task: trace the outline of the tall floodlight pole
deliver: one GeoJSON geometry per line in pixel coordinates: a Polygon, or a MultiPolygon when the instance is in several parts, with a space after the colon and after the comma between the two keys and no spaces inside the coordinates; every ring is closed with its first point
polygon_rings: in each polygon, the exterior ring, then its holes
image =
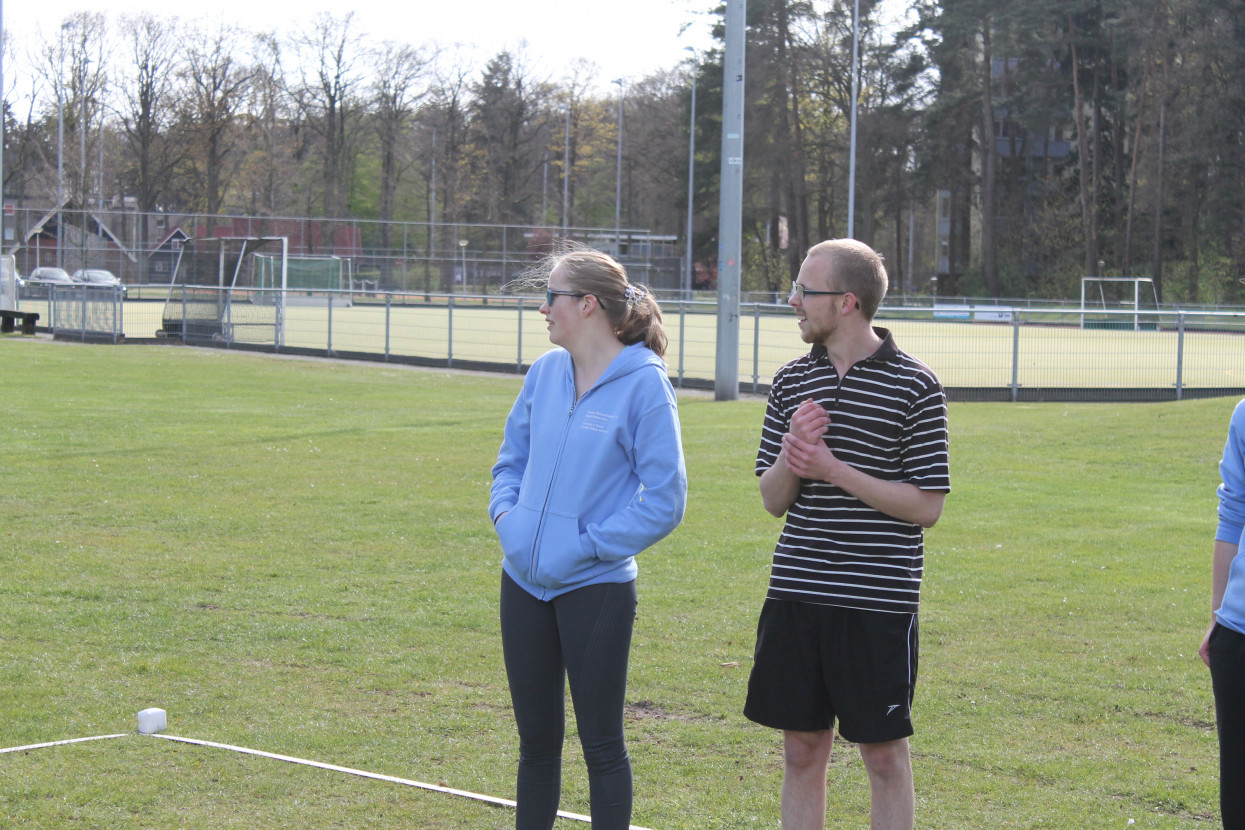
{"type": "Polygon", "coordinates": [[[547,224],[548,220],[547,207],[548,171],[548,151],[546,150],[544,154],[542,165],[542,198],[541,225],[547,224]]]}
{"type": "Polygon", "coordinates": [[[693,218],[695,141],[696,129],[696,89],[698,69],[698,58],[693,50],[690,117],[689,124],[688,194],[687,199],[686,242],[686,263],[683,284],[683,295],[685,299],[690,298],[691,294],[693,262],[693,218]]]}
{"type": "Polygon", "coordinates": [[[623,109],[624,79],[616,79],[612,82],[619,86],[617,121],[616,185],[615,224],[615,256],[621,256],[620,218],[621,198],[622,145],[623,133],[623,109]]]}
{"type": "Polygon", "coordinates": [[[89,215],[89,204],[87,186],[86,132],[87,128],[86,70],[91,60],[85,55],[85,44],[81,67],[75,67],[78,106],[76,116],[76,124],[79,134],[79,179],[77,193],[81,202],[78,206],[82,213],[83,232],[79,234],[79,267],[83,268],[88,267],[86,225],[89,215]]]}
{"type": "Polygon", "coordinates": [[[569,177],[569,148],[571,113],[569,101],[565,108],[564,156],[562,173],[563,185],[562,210],[562,233],[563,239],[567,239],[568,231],[569,177]]]}
{"type": "MultiPolygon", "coordinates": [[[[79,175],[78,192],[83,202],[78,208],[87,209],[87,195],[86,178],[87,174],[86,141],[87,124],[86,119],[86,101],[85,88],[86,80],[85,76],[90,60],[84,54],[82,64],[76,73],[79,105],[76,119],[79,135],[79,175]]],[[[81,238],[85,240],[85,235],[81,238]]]]}
{"type": "Polygon", "coordinates": [[[854,227],[857,138],[857,115],[859,91],[859,0],[854,0],[852,32],[852,68],[849,163],[848,202],[847,233],[848,238],[855,238],[854,227]]]}
{"type": "Polygon", "coordinates": [[[56,81],[58,112],[57,180],[57,239],[55,263],[57,267],[63,267],[62,255],[63,239],[63,218],[61,210],[64,201],[63,194],[63,152],[64,100],[62,77],[63,73],[63,43],[65,28],[71,24],[67,22],[61,25],[58,46],[58,72],[56,81]]]}
{"type": "Polygon", "coordinates": [[[720,191],[717,334],[715,372],[715,400],[737,400],[739,393],[739,311],[741,276],[745,51],[746,39],[746,0],[727,0],[723,73],[723,114],[722,121],[720,191]]]}
{"type": "Polygon", "coordinates": [[[104,208],[103,198],[104,194],[104,109],[101,105],[99,112],[100,117],[98,137],[99,143],[99,164],[97,182],[97,207],[102,211],[104,208]]]}
{"type": "Polygon", "coordinates": [[[3,110],[3,44],[4,40],[3,11],[3,2],[0,0],[0,252],[3,252],[4,238],[4,232],[3,203],[4,199],[3,180],[3,157],[4,135],[3,110]]]}
{"type": "Polygon", "coordinates": [[[435,124],[432,128],[429,197],[428,256],[425,267],[425,292],[430,291],[430,269],[435,260],[436,251],[436,130],[435,124]]]}

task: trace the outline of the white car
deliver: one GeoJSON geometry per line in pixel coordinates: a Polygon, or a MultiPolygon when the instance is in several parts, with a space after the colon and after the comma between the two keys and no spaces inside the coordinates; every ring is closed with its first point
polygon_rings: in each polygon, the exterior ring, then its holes
{"type": "Polygon", "coordinates": [[[25,280],[26,284],[70,284],[74,281],[65,270],[57,267],[39,267],[32,270],[25,280]]]}

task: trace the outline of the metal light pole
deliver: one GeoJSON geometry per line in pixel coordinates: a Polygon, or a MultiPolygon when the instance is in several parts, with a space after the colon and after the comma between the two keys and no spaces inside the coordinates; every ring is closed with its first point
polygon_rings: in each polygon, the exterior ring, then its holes
{"type": "Polygon", "coordinates": [[[465,239],[459,239],[458,242],[461,252],[462,258],[462,282],[463,288],[462,293],[467,294],[467,270],[466,249],[469,241],[465,239]]]}
{"type": "Polygon", "coordinates": [[[99,159],[97,193],[97,209],[102,211],[104,208],[103,196],[104,198],[104,109],[101,105],[99,112],[99,130],[98,134],[99,144],[99,159]]]}
{"type": "Polygon", "coordinates": [[[85,45],[81,66],[76,68],[77,98],[78,104],[76,116],[77,127],[79,134],[79,171],[78,196],[81,201],[78,207],[81,212],[82,231],[79,235],[79,269],[88,267],[86,226],[88,218],[89,203],[87,185],[86,133],[88,126],[87,122],[86,73],[90,60],[85,54],[85,45]]]}
{"type": "Polygon", "coordinates": [[[618,129],[617,140],[616,187],[615,222],[615,256],[621,256],[620,218],[621,198],[621,168],[623,129],[623,109],[624,79],[616,79],[612,82],[619,85],[617,124],[618,129]]]}
{"type": "Polygon", "coordinates": [[[746,39],[746,0],[727,0],[723,71],[723,99],[720,182],[717,337],[715,360],[715,400],[736,400],[739,395],[739,328],[742,240],[742,209],[743,189],[745,53],[746,39]]]}
{"type": "Polygon", "coordinates": [[[85,204],[78,205],[80,209],[85,209],[87,189],[86,184],[87,169],[86,150],[86,134],[87,130],[86,115],[86,108],[87,102],[85,93],[86,73],[90,60],[84,54],[83,61],[76,74],[77,79],[78,99],[77,126],[79,133],[79,194],[85,204]]]}
{"type": "Polygon", "coordinates": [[[570,120],[571,110],[569,102],[565,108],[564,162],[562,171],[563,187],[562,210],[562,233],[563,239],[567,239],[568,231],[569,177],[569,154],[570,120]]]}
{"type": "MultiPolygon", "coordinates": [[[[0,252],[3,252],[4,238],[4,224],[3,203],[4,199],[3,182],[3,159],[4,129],[3,118],[0,117],[0,252]]],[[[3,114],[3,43],[4,39],[3,12],[3,2],[0,0],[0,116],[3,114]]]]}
{"type": "Polygon", "coordinates": [[[855,0],[854,4],[852,34],[853,49],[852,54],[852,69],[850,135],[848,199],[848,214],[847,237],[855,239],[854,226],[857,134],[857,114],[859,91],[859,33],[859,0],[855,0]]]}
{"type": "Polygon", "coordinates": [[[63,72],[63,39],[65,30],[70,24],[65,22],[60,29],[58,48],[58,73],[56,81],[58,113],[57,177],[57,240],[55,261],[57,267],[63,267],[62,262],[63,232],[63,216],[61,210],[64,201],[63,196],[63,115],[64,103],[63,84],[62,80],[63,72]]]}
{"type": "MultiPolygon", "coordinates": [[[[425,268],[425,294],[430,290],[430,268],[435,261],[436,253],[436,224],[437,220],[436,209],[436,127],[433,125],[431,140],[431,153],[429,199],[428,257],[425,268]]],[[[437,270],[442,271],[441,267],[437,265],[437,270]]]]}
{"type": "Polygon", "coordinates": [[[693,49],[693,57],[689,130],[688,186],[686,230],[686,265],[683,283],[683,295],[686,300],[691,296],[693,261],[693,218],[695,141],[696,133],[696,89],[698,69],[698,59],[693,49]]]}

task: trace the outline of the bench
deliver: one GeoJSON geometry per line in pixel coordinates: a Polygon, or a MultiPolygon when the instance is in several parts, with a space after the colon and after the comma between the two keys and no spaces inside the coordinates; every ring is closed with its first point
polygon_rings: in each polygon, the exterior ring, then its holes
{"type": "Polygon", "coordinates": [[[5,309],[0,309],[0,333],[8,333],[16,331],[16,324],[20,322],[22,334],[35,334],[35,327],[40,315],[34,312],[27,312],[5,309]]]}

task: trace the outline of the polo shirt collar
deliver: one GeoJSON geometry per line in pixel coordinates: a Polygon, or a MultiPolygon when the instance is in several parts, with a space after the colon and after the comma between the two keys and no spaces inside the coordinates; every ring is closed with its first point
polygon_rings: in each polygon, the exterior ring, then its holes
{"type": "MultiPolygon", "coordinates": [[[[899,354],[899,350],[889,329],[873,326],[873,330],[876,335],[881,338],[882,342],[875,352],[864,360],[866,361],[888,361],[899,354]]],[[[816,343],[811,347],[810,356],[814,362],[828,363],[828,352],[823,343],[816,343]]]]}

